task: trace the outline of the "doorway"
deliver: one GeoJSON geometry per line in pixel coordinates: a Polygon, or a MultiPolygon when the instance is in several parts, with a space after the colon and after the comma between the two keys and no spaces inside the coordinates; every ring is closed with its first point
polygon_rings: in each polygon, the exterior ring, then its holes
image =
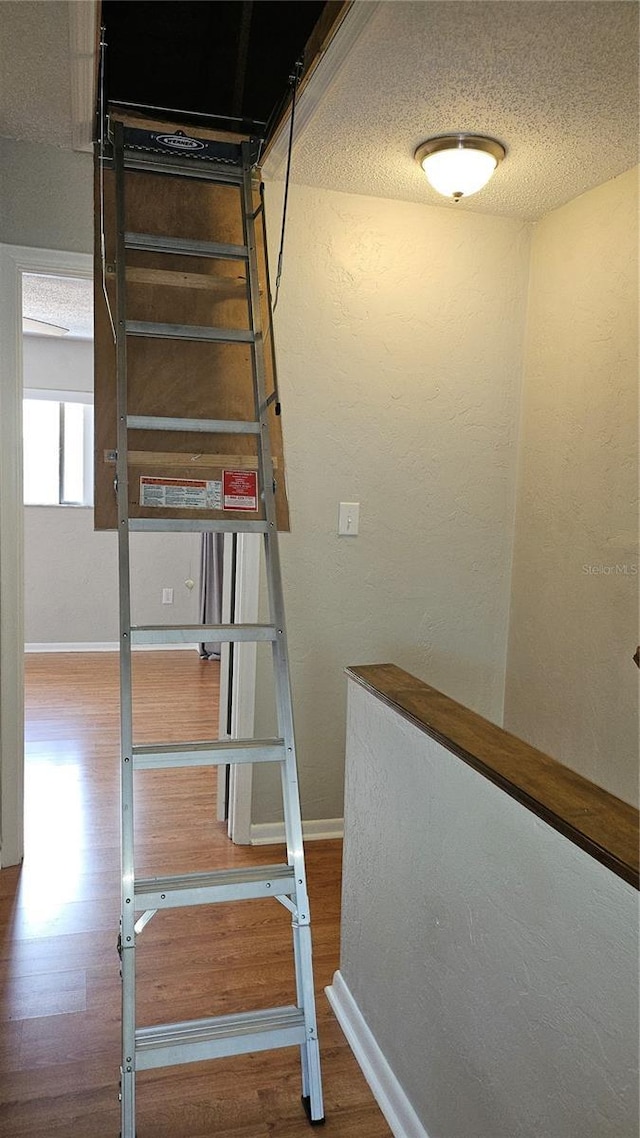
{"type": "Polygon", "coordinates": [[[93,286],[90,278],[65,275],[22,273],[22,292],[23,454],[25,647],[27,652],[74,651],[87,642],[107,639],[100,634],[111,579],[109,560],[93,533],[93,286]]]}
{"type": "MultiPolygon", "coordinates": [[[[23,277],[31,275],[90,281],[93,276],[93,263],[90,255],[0,245],[0,340],[3,350],[0,390],[0,851],[0,867],[19,863],[24,855],[24,712],[24,538],[22,411],[24,362],[22,337],[23,299],[23,277]]],[[[253,695],[255,687],[255,647],[245,644],[236,655],[225,698],[231,708],[231,731],[239,737],[250,735],[253,727],[253,695]]],[[[250,621],[258,605],[259,549],[253,535],[245,536],[236,551],[236,620],[250,621]]],[[[251,841],[251,771],[247,768],[229,775],[228,835],[236,842],[251,841]]]]}
{"type": "Polygon", "coordinates": [[[0,866],[20,863],[24,853],[24,663],[24,555],[22,410],[24,365],[22,337],[22,279],[25,274],[92,279],[92,258],[86,254],[4,245],[0,247],[0,342],[2,346],[2,371],[0,377],[0,791],[1,805],[0,828],[0,866]]]}

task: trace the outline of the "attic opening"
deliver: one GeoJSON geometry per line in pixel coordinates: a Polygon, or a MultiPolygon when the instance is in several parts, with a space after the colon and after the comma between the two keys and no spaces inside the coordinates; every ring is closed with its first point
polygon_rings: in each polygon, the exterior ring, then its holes
{"type": "Polygon", "coordinates": [[[105,78],[106,100],[132,111],[156,110],[171,115],[173,120],[202,118],[224,129],[266,137],[287,95],[290,75],[324,9],[341,9],[341,4],[327,4],[313,0],[245,0],[241,2],[222,0],[212,4],[191,0],[129,3],[124,0],[103,0],[101,17],[107,46],[105,78]]]}

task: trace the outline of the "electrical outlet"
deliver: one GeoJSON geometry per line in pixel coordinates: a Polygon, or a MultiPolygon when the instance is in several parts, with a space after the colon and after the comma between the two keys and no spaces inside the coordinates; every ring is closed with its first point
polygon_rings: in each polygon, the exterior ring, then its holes
{"type": "Polygon", "coordinates": [[[173,604],[173,595],[174,591],[173,588],[166,588],[166,587],[162,589],[162,604],[173,604]]]}

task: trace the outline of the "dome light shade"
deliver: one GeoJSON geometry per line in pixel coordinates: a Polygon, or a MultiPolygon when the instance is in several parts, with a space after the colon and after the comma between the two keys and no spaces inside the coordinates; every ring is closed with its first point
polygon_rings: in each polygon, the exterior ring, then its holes
{"type": "Polygon", "coordinates": [[[436,191],[456,201],[476,193],[485,186],[506,153],[504,146],[496,140],[483,136],[467,134],[454,134],[430,139],[419,146],[415,153],[415,158],[422,167],[429,182],[436,191]]]}

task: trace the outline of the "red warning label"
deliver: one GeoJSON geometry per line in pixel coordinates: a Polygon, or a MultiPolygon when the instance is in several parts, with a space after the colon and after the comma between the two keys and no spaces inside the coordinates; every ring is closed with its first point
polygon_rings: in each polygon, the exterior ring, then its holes
{"type": "Polygon", "coordinates": [[[257,471],[233,471],[223,470],[223,510],[253,511],[257,510],[257,471]]]}

